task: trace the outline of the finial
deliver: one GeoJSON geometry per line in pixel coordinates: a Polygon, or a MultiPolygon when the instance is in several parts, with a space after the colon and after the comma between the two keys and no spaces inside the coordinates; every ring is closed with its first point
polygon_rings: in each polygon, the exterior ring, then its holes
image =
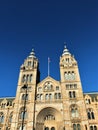
{"type": "Polygon", "coordinates": [[[64,48],[62,56],[67,54],[70,55],[70,53],[66,46],[66,42],[64,42],[64,48]]]}
{"type": "Polygon", "coordinates": [[[29,58],[35,57],[34,47],[33,49],[32,47],[32,50],[29,56],[29,58]]]}
{"type": "Polygon", "coordinates": [[[66,42],[64,42],[64,48],[66,48],[66,42]]]}

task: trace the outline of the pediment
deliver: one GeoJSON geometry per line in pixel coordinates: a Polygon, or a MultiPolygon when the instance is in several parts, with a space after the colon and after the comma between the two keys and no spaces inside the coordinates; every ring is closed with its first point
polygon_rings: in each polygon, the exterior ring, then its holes
{"type": "Polygon", "coordinates": [[[38,84],[37,86],[41,86],[39,85],[43,86],[46,82],[50,82],[54,84],[55,85],[60,85],[60,82],[56,80],[49,76],[47,77],[39,83],[38,84]]]}

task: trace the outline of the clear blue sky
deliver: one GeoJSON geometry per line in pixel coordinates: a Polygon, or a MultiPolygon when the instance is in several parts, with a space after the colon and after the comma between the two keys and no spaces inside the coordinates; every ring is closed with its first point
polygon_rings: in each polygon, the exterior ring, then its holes
{"type": "Polygon", "coordinates": [[[33,46],[40,63],[41,80],[47,76],[47,57],[49,56],[51,60],[50,67],[50,75],[54,78],[58,80],[60,79],[59,66],[59,59],[64,47],[64,42],[66,42],[67,46],[70,51],[75,57],[78,62],[80,73],[83,88],[83,92],[98,91],[98,1],[96,0],[38,0],[1,0],[0,3],[0,97],[9,96],[15,96],[16,92],[18,78],[20,65],[24,62],[24,60],[29,54],[33,46]]]}

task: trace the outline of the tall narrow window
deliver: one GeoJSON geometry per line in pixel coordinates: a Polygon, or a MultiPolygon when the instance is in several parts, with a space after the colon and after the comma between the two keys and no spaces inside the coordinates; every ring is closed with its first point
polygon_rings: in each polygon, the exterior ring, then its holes
{"type": "Polygon", "coordinates": [[[30,82],[32,82],[32,73],[30,76],[30,82]]]}
{"type": "Polygon", "coordinates": [[[26,119],[27,117],[27,111],[25,107],[25,110],[23,106],[20,110],[20,113],[19,118],[22,119],[26,119]]]}
{"type": "Polygon", "coordinates": [[[72,93],[73,92],[69,91],[69,97],[72,98],[72,93]]]}
{"type": "Polygon", "coordinates": [[[75,117],[75,111],[72,107],[71,113],[72,117],[75,117]]]}
{"type": "Polygon", "coordinates": [[[49,99],[49,95],[47,93],[45,96],[46,101],[47,100],[49,99]]]}
{"type": "Polygon", "coordinates": [[[24,83],[26,80],[26,75],[23,75],[22,82],[24,83]]]}
{"type": "Polygon", "coordinates": [[[9,122],[12,123],[12,121],[13,113],[11,113],[9,117],[9,122]]]}
{"type": "Polygon", "coordinates": [[[42,87],[39,87],[38,90],[38,92],[42,92],[42,87]]]}
{"type": "Polygon", "coordinates": [[[43,94],[40,94],[40,100],[43,100],[43,94]]]}
{"type": "Polygon", "coordinates": [[[72,80],[75,80],[75,74],[72,70],[71,78],[72,76],[72,80]]]}
{"type": "Polygon", "coordinates": [[[71,74],[72,73],[68,72],[68,80],[71,80],[72,78],[71,74]]]}
{"type": "Polygon", "coordinates": [[[27,75],[26,78],[26,82],[30,81],[29,80],[29,75],[27,75]]]}
{"type": "Polygon", "coordinates": [[[56,90],[59,90],[59,86],[56,86],[56,90]]]}
{"type": "Polygon", "coordinates": [[[98,127],[94,126],[94,130],[97,130],[97,128],[98,127]]]}
{"type": "Polygon", "coordinates": [[[88,109],[87,114],[88,115],[88,119],[95,119],[94,113],[92,109],[88,109]]]}
{"type": "Polygon", "coordinates": [[[94,114],[95,113],[91,112],[92,119],[95,119],[94,114]]]}
{"type": "Polygon", "coordinates": [[[73,124],[73,130],[78,130],[76,128],[76,124],[73,124]]]}
{"type": "Polygon", "coordinates": [[[81,128],[80,124],[77,124],[77,130],[81,130],[81,128]]]}
{"type": "Polygon", "coordinates": [[[90,126],[90,130],[93,130],[93,126],[90,126]]]}
{"type": "Polygon", "coordinates": [[[31,66],[31,61],[28,61],[28,66],[31,66]]]}
{"type": "Polygon", "coordinates": [[[0,112],[0,123],[3,123],[4,121],[4,117],[3,112],[0,112]]]}
{"type": "Polygon", "coordinates": [[[61,93],[58,93],[58,98],[61,99],[61,93]]]}
{"type": "Polygon", "coordinates": [[[22,96],[22,100],[28,100],[28,94],[23,94],[22,96]]]}
{"type": "Polygon", "coordinates": [[[65,75],[65,80],[68,80],[69,78],[67,72],[65,72],[64,77],[65,75]]]}
{"type": "Polygon", "coordinates": [[[79,117],[79,113],[77,108],[78,107],[74,105],[72,106],[71,107],[71,116],[74,118],[79,117]]]}
{"type": "Polygon", "coordinates": [[[88,115],[88,119],[91,119],[91,116],[89,111],[87,114],[88,115]]]}
{"type": "Polygon", "coordinates": [[[77,97],[76,96],[75,91],[73,91],[73,98],[77,97]]]}
{"type": "Polygon", "coordinates": [[[52,97],[52,94],[49,94],[49,98],[51,101],[52,97]]]}
{"type": "Polygon", "coordinates": [[[22,110],[20,117],[20,119],[24,119],[22,118],[26,119],[27,117],[27,112],[25,111],[23,112],[22,110]]]}

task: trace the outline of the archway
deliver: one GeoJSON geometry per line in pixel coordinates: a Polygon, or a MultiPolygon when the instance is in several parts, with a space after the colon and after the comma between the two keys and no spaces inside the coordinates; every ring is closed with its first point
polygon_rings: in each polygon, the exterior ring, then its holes
{"type": "Polygon", "coordinates": [[[59,127],[63,125],[62,115],[61,115],[60,111],[57,110],[57,109],[50,107],[49,107],[42,109],[38,114],[36,120],[36,130],[63,130],[58,128],[61,128],[59,127]]]}

